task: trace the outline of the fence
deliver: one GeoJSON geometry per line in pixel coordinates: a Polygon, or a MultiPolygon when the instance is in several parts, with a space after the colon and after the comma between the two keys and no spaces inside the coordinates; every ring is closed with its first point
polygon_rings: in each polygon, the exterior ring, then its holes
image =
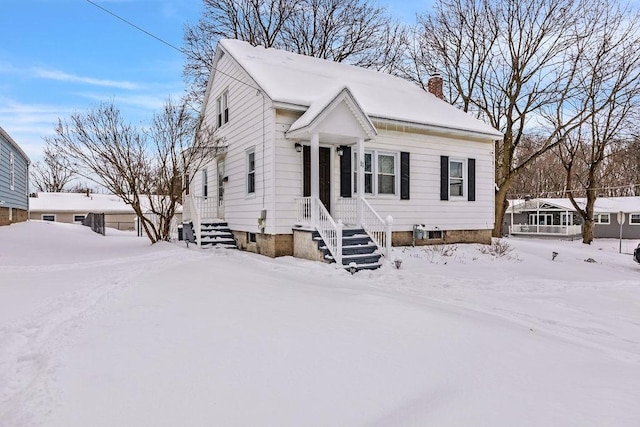
{"type": "Polygon", "coordinates": [[[82,222],[82,225],[89,226],[91,230],[104,236],[105,234],[105,213],[89,213],[82,222]]]}

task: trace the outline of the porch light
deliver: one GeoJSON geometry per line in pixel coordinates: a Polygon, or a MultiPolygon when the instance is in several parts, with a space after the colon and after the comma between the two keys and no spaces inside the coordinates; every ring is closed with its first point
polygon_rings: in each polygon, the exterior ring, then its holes
{"type": "Polygon", "coordinates": [[[338,155],[341,156],[344,154],[344,150],[343,146],[338,146],[336,150],[338,155]]]}
{"type": "Polygon", "coordinates": [[[295,149],[298,153],[302,152],[303,147],[301,143],[296,142],[295,145],[295,149]]]}

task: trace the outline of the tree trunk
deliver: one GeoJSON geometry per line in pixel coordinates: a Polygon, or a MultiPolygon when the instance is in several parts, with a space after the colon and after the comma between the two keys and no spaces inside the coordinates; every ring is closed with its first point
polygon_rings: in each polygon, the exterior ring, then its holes
{"type": "Polygon", "coordinates": [[[495,194],[495,222],[492,234],[493,237],[502,237],[502,227],[504,220],[505,213],[508,207],[507,196],[509,185],[505,182],[495,194]]]}

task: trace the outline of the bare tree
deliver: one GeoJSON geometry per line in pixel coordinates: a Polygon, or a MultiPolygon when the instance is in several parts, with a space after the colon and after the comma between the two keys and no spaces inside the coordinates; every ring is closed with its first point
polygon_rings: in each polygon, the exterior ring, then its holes
{"type": "Polygon", "coordinates": [[[152,243],[170,238],[170,225],[181,199],[182,192],[191,183],[182,179],[185,165],[196,167],[208,161],[217,154],[219,143],[211,128],[204,125],[187,107],[185,103],[177,105],[169,100],[161,113],[156,115],[148,129],[139,129],[125,122],[119,110],[111,103],[105,103],[85,113],[74,113],[67,122],[60,120],[56,136],[52,141],[70,161],[80,176],[104,187],[131,206],[152,243]]]}
{"type": "Polygon", "coordinates": [[[586,205],[581,208],[575,201],[576,191],[568,191],[568,197],[584,221],[583,232],[583,243],[591,243],[593,239],[594,211],[595,202],[606,174],[612,171],[605,168],[607,158],[615,153],[615,145],[619,140],[629,138],[635,125],[632,121],[638,111],[640,99],[640,17],[626,8],[622,9],[603,3],[599,3],[584,13],[591,18],[593,27],[589,39],[589,50],[581,62],[583,104],[589,113],[587,121],[569,138],[565,138],[560,147],[561,155],[566,171],[567,189],[583,191],[586,196],[586,205]]]}
{"type": "Polygon", "coordinates": [[[197,24],[185,27],[184,50],[187,56],[184,68],[184,74],[191,87],[191,97],[200,101],[213,64],[215,45],[220,39],[227,38],[244,40],[252,44],[283,49],[310,56],[393,72],[402,59],[402,47],[405,42],[403,26],[392,21],[386,10],[375,5],[372,0],[203,0],[205,9],[202,17],[197,24]]]}
{"type": "Polygon", "coordinates": [[[431,70],[442,70],[448,79],[449,101],[487,121],[495,128],[504,133],[504,138],[495,144],[496,171],[495,236],[500,236],[509,188],[517,176],[543,154],[561,142],[566,134],[582,124],[588,117],[586,106],[575,100],[580,98],[579,86],[581,58],[588,53],[586,44],[579,42],[590,35],[584,31],[589,30],[583,11],[592,6],[581,0],[525,0],[517,2],[509,0],[440,0],[435,4],[433,13],[423,15],[419,21],[420,48],[424,53],[413,58],[422,62],[407,69],[415,74],[413,79],[419,82],[426,80],[423,74],[431,70]],[[527,155],[518,155],[518,149],[528,136],[538,143],[535,147],[529,146],[527,155]]]}
{"type": "Polygon", "coordinates": [[[38,191],[45,192],[60,192],[64,191],[66,185],[73,180],[75,173],[68,160],[52,143],[45,141],[44,152],[44,157],[42,161],[38,161],[33,164],[31,168],[31,179],[38,191]]]}

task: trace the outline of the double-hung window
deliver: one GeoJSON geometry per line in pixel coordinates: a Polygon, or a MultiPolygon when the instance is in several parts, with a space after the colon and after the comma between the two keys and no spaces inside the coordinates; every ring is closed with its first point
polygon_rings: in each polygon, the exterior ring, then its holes
{"type": "Polygon", "coordinates": [[[595,213],[593,217],[593,222],[596,224],[610,224],[610,217],[609,213],[595,213]]]}
{"type": "MultiPolygon", "coordinates": [[[[373,151],[365,151],[364,156],[364,193],[374,195],[393,195],[397,194],[397,167],[398,157],[397,153],[393,153],[373,151]]],[[[353,171],[354,193],[358,193],[357,182],[358,153],[354,151],[353,171]]]]}
{"type": "Polygon", "coordinates": [[[255,194],[255,151],[252,150],[247,152],[246,157],[247,182],[247,194],[255,194]]]}
{"type": "Polygon", "coordinates": [[[207,169],[203,169],[202,172],[202,196],[207,197],[208,197],[208,173],[207,169]]]}
{"type": "Polygon", "coordinates": [[[640,225],[640,213],[633,213],[629,214],[629,224],[634,225],[640,225]]]}
{"type": "Polygon", "coordinates": [[[217,126],[220,127],[229,122],[229,118],[228,99],[228,90],[226,90],[216,99],[217,113],[217,126]]]}
{"type": "Polygon", "coordinates": [[[449,159],[449,195],[450,199],[459,198],[465,197],[465,169],[465,164],[464,160],[454,159],[449,159]]]}

